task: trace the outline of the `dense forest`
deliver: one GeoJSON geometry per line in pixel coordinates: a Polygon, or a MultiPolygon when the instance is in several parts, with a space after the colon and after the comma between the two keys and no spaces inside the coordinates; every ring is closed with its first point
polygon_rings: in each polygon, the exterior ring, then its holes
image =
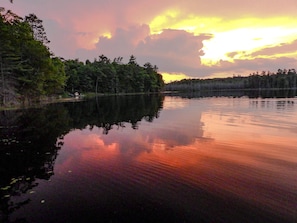
{"type": "Polygon", "coordinates": [[[116,58],[112,61],[103,55],[100,56],[92,62],[88,60],[84,63],[77,60],[64,60],[63,58],[55,57],[48,47],[49,42],[41,20],[35,14],[30,14],[24,18],[21,17],[9,10],[0,7],[0,94],[0,106],[10,106],[16,104],[29,104],[33,101],[37,101],[52,96],[62,95],[66,93],[72,94],[77,91],[82,92],[111,93],[120,93],[153,92],[160,91],[164,85],[164,82],[161,75],[157,72],[158,68],[148,63],[143,66],[138,65],[134,56],[131,56],[128,64],[122,63],[123,57],[116,58]]]}
{"type": "Polygon", "coordinates": [[[180,81],[176,81],[168,84],[165,86],[165,90],[172,91],[209,91],[232,90],[259,89],[296,89],[297,85],[297,74],[295,69],[278,69],[277,73],[263,71],[261,74],[257,73],[250,74],[249,76],[236,76],[224,78],[202,79],[184,79],[180,81]]]}
{"type": "Polygon", "coordinates": [[[127,64],[122,63],[122,57],[116,58],[112,61],[102,54],[98,59],[95,59],[92,63],[88,60],[84,63],[77,60],[70,60],[64,61],[66,75],[68,76],[65,89],[69,92],[76,92],[74,91],[83,92],[110,93],[126,93],[149,92],[158,92],[163,88],[164,84],[163,77],[157,72],[158,68],[152,65],[148,62],[141,66],[137,64],[136,59],[132,54],[127,64]]]}

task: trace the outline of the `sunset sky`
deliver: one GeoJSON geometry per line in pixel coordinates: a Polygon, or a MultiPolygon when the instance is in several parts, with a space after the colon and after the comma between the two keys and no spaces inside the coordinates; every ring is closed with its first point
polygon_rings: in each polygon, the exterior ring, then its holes
{"type": "Polygon", "coordinates": [[[1,6],[23,16],[33,13],[42,19],[48,38],[52,42],[48,45],[55,55],[67,59],[93,60],[102,54],[111,59],[121,56],[126,63],[132,53],[136,58],[138,63],[142,65],[147,62],[157,65],[166,82],[178,79],[190,78],[222,77],[236,75],[245,75],[258,71],[275,71],[279,68],[284,69],[297,68],[297,0],[252,0],[248,1],[226,0],[188,0],[182,1],[172,0],[152,1],[136,0],[83,0],[25,0],[14,0],[13,5],[7,0],[2,0],[1,6]]]}

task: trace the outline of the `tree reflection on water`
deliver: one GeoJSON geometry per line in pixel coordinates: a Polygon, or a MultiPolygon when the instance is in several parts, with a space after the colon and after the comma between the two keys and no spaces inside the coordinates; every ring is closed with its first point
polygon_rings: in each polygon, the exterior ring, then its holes
{"type": "MultiPolygon", "coordinates": [[[[77,103],[76,102],[62,103],[48,105],[41,108],[35,108],[20,110],[1,111],[0,116],[0,189],[0,222],[9,222],[9,216],[16,210],[30,202],[29,194],[34,192],[34,188],[38,186],[37,179],[49,180],[54,173],[54,167],[58,152],[63,143],[61,139],[72,129],[83,129],[88,125],[91,129],[95,126],[103,129],[103,133],[106,134],[115,127],[120,128],[126,127],[124,123],[131,123],[132,128],[137,129],[139,121],[143,119],[150,122],[157,118],[162,107],[164,97],[160,95],[140,95],[138,96],[118,96],[100,97],[95,100],[88,100],[77,103]],[[13,197],[18,197],[17,202],[12,200],[13,197]]],[[[27,222],[24,218],[16,221],[27,222]]]]}

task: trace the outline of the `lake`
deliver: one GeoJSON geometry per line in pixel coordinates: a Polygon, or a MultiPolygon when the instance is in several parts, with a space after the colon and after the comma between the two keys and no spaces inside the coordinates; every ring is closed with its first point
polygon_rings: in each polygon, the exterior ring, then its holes
{"type": "Polygon", "coordinates": [[[93,100],[52,104],[36,108],[0,112],[0,195],[1,199],[0,222],[173,222],[297,222],[297,94],[269,97],[253,93],[253,96],[225,94],[215,96],[187,95],[151,95],[99,97],[93,100]]]}

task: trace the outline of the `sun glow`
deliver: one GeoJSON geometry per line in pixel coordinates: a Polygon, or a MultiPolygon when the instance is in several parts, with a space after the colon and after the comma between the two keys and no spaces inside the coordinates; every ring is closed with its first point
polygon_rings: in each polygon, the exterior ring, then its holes
{"type": "MultiPolygon", "coordinates": [[[[261,28],[242,28],[219,33],[215,33],[213,38],[203,42],[204,44],[203,50],[206,54],[202,58],[202,64],[210,66],[219,63],[219,61],[224,60],[232,62],[236,59],[254,59],[252,53],[260,50],[266,47],[273,47],[278,46],[283,43],[288,43],[292,41],[296,38],[297,29],[287,29],[280,27],[265,27],[261,28]]],[[[273,56],[271,55],[267,55],[267,58],[273,56]]],[[[275,53],[274,57],[278,55],[275,53]]],[[[261,57],[265,57],[264,55],[261,57]]]]}
{"type": "Polygon", "coordinates": [[[163,78],[163,79],[165,83],[169,83],[174,81],[178,81],[183,79],[190,78],[190,77],[182,73],[169,73],[163,72],[161,73],[163,78]]]}
{"type": "Polygon", "coordinates": [[[101,35],[102,36],[108,38],[108,39],[112,38],[112,34],[110,32],[106,32],[101,35]]]}
{"type": "Polygon", "coordinates": [[[297,56],[297,52],[281,53],[274,52],[273,54],[255,56],[254,53],[265,48],[281,46],[279,45],[292,42],[296,39],[297,34],[296,21],[297,19],[286,17],[260,18],[244,17],[236,19],[232,19],[215,17],[200,17],[193,14],[185,14],[178,10],[171,9],[154,18],[149,24],[151,29],[152,34],[159,34],[165,29],[169,29],[184,30],[197,36],[204,34],[208,34],[212,36],[212,38],[203,41],[203,50],[205,54],[201,58],[201,62],[203,65],[210,66],[220,63],[221,60],[225,61],[234,62],[234,60],[251,60],[256,58],[275,58],[285,56],[297,56]]]}

